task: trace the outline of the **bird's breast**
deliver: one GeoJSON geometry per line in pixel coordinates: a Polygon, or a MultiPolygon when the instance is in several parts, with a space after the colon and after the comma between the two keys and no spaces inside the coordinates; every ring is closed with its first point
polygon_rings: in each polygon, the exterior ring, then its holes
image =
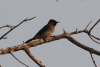
{"type": "Polygon", "coordinates": [[[47,29],[44,33],[43,32],[41,36],[44,40],[45,39],[49,37],[53,34],[55,27],[53,26],[49,26],[48,31],[47,29]]]}

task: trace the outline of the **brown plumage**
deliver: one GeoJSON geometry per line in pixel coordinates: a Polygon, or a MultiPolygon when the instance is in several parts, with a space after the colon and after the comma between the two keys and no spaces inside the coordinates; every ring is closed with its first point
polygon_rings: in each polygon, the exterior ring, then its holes
{"type": "Polygon", "coordinates": [[[25,43],[28,43],[32,41],[33,40],[37,39],[41,39],[42,38],[44,40],[52,35],[54,31],[56,24],[60,22],[58,22],[52,19],[50,19],[47,25],[44,26],[34,37],[26,41],[25,43]]]}

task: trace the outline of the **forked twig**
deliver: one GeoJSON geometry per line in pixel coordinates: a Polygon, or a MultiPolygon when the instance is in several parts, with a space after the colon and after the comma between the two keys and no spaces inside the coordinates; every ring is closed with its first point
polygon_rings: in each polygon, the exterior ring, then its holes
{"type": "Polygon", "coordinates": [[[100,43],[95,40],[92,38],[93,37],[98,40],[100,38],[97,38],[93,36],[91,37],[91,31],[99,22],[100,20],[100,18],[92,27],[89,31],[88,33],[87,31],[88,36],[95,42],[99,44],[100,44],[100,43]]]}
{"type": "Polygon", "coordinates": [[[15,26],[13,26],[15,27],[10,29],[10,30],[0,37],[0,40],[10,32],[16,28],[17,27],[24,22],[26,22],[26,21],[34,19],[36,17],[34,17],[30,19],[25,18],[27,19],[25,19],[17,25],[15,26]]]}

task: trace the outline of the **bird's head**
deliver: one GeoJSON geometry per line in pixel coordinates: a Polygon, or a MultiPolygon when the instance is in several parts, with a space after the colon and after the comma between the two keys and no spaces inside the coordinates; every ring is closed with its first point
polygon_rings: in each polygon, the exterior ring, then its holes
{"type": "Polygon", "coordinates": [[[60,22],[57,21],[52,19],[50,19],[48,23],[49,24],[53,24],[51,25],[57,26],[55,25],[60,22]]]}

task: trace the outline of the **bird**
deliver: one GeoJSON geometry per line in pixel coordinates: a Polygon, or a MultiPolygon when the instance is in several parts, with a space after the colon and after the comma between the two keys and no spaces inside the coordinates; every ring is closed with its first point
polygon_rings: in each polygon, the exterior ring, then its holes
{"type": "Polygon", "coordinates": [[[44,40],[52,35],[54,31],[55,27],[57,24],[58,22],[59,24],[59,22],[53,19],[50,19],[46,25],[37,33],[34,37],[26,41],[25,43],[28,43],[32,41],[33,40],[39,39],[43,39],[44,40]]]}

